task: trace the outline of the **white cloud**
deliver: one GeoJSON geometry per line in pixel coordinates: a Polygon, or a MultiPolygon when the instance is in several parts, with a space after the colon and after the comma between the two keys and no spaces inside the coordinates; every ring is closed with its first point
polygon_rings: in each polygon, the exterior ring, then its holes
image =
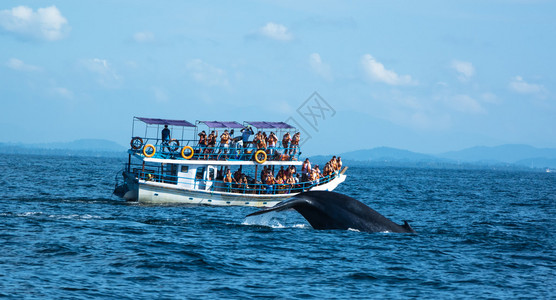
{"type": "Polygon", "coordinates": [[[98,82],[105,86],[112,87],[116,85],[120,82],[121,78],[106,59],[93,58],[93,59],[84,60],[83,64],[89,71],[97,75],[98,79],[98,82]]]}
{"type": "Polygon", "coordinates": [[[282,41],[289,41],[293,39],[293,36],[285,26],[281,24],[277,24],[272,22],[269,22],[259,30],[259,31],[261,35],[275,40],[282,41]]]}
{"type": "Polygon", "coordinates": [[[155,39],[154,33],[146,31],[144,32],[138,32],[133,35],[133,39],[137,42],[142,43],[146,43],[153,42],[155,39]]]}
{"type": "Polygon", "coordinates": [[[449,106],[458,111],[465,113],[478,114],[482,113],[486,113],[486,111],[481,105],[478,101],[467,95],[456,95],[446,100],[449,106]]]}
{"type": "Polygon", "coordinates": [[[222,69],[213,66],[204,62],[200,59],[195,59],[188,62],[186,66],[191,73],[192,78],[200,83],[210,86],[229,86],[229,82],[227,78],[226,72],[222,69]]]}
{"type": "Polygon", "coordinates": [[[44,8],[40,8],[35,12],[33,9],[26,6],[20,6],[10,9],[0,11],[0,27],[7,31],[23,36],[50,41],[60,40],[66,35],[69,30],[68,22],[62,15],[58,9],[54,6],[44,8]]]}
{"type": "Polygon", "coordinates": [[[382,63],[378,62],[374,57],[369,54],[364,54],[361,60],[361,63],[366,73],[371,80],[386,83],[392,85],[414,85],[418,83],[408,75],[399,75],[395,72],[391,70],[387,70],[382,63]]]}
{"type": "Polygon", "coordinates": [[[523,94],[542,94],[546,91],[545,90],[544,86],[536,84],[527,83],[521,76],[517,76],[513,78],[512,79],[509,84],[509,87],[512,91],[523,94]]]}
{"type": "Polygon", "coordinates": [[[331,70],[330,69],[330,65],[323,63],[319,53],[313,53],[309,55],[309,62],[311,67],[315,73],[316,73],[325,79],[330,81],[332,78],[331,70]]]}
{"type": "Polygon", "coordinates": [[[463,82],[467,81],[474,75],[475,71],[473,64],[469,62],[454,60],[451,64],[452,69],[454,69],[458,74],[458,79],[463,82]]]}
{"type": "Polygon", "coordinates": [[[486,103],[496,104],[500,104],[501,103],[501,99],[499,99],[495,94],[488,92],[484,92],[486,93],[481,94],[481,99],[486,103]]]}
{"type": "Polygon", "coordinates": [[[56,88],[52,88],[52,92],[57,95],[67,99],[73,99],[74,97],[74,93],[66,88],[60,87],[54,87],[56,88]]]}
{"type": "Polygon", "coordinates": [[[14,70],[18,71],[31,72],[40,71],[41,69],[42,68],[33,65],[27,64],[20,60],[15,58],[11,58],[6,64],[6,66],[14,70]]]}

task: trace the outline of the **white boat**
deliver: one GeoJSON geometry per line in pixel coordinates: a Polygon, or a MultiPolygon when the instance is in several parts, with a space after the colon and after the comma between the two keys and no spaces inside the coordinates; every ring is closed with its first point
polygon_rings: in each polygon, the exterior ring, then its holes
{"type": "Polygon", "coordinates": [[[298,132],[295,128],[283,122],[242,122],[196,121],[196,125],[183,120],[172,120],[134,117],[128,162],[123,169],[123,184],[117,184],[114,193],[129,201],[138,201],[142,203],[173,203],[230,206],[243,206],[270,207],[301,192],[311,190],[321,190],[332,191],[347,178],[344,172],[348,169],[331,171],[326,175],[317,179],[298,175],[303,162],[299,160],[300,150],[299,145],[282,144],[280,139],[275,147],[267,147],[255,146],[255,142],[240,136],[234,137],[234,130],[248,131],[254,128],[262,132],[274,132],[280,138],[283,134],[298,132]],[[199,143],[198,139],[184,139],[187,132],[197,138],[205,129],[209,132],[214,131],[218,136],[218,130],[229,130],[231,134],[227,145],[207,147],[199,143]],[[292,178],[283,183],[263,184],[258,176],[263,169],[269,170],[265,173],[280,174],[279,168],[285,170],[280,177],[292,178]],[[228,170],[241,178],[245,177],[244,183],[224,182],[224,173],[228,170]],[[162,139],[161,130],[166,125],[172,134],[170,138],[162,139]],[[135,135],[137,123],[143,125],[145,133],[141,136],[135,135]],[[180,132],[182,137],[176,139],[180,132]]]}

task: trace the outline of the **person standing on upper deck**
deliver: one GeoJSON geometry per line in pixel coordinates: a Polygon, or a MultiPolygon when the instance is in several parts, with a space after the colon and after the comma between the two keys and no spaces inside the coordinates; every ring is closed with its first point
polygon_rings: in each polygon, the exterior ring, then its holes
{"type": "Polygon", "coordinates": [[[164,128],[161,133],[162,139],[162,148],[164,152],[165,145],[167,147],[170,152],[169,143],[171,138],[170,135],[170,130],[168,127],[168,125],[164,125],[164,128]]]}
{"type": "Polygon", "coordinates": [[[240,131],[242,134],[243,147],[246,148],[248,147],[249,141],[249,137],[254,134],[254,132],[251,127],[252,126],[248,126],[240,130],[240,131]]]}
{"type": "Polygon", "coordinates": [[[288,155],[288,150],[289,144],[291,140],[291,137],[289,132],[286,132],[286,134],[284,134],[282,142],[282,145],[284,149],[284,155],[288,155]]]}
{"type": "Polygon", "coordinates": [[[228,130],[225,130],[223,134],[221,135],[220,140],[220,148],[219,152],[218,159],[220,159],[220,153],[224,151],[225,159],[228,159],[228,155],[227,157],[229,146],[229,142],[230,136],[228,132],[228,130]]]}
{"type": "Polygon", "coordinates": [[[300,132],[297,132],[293,137],[291,141],[290,152],[291,158],[292,160],[299,150],[300,136],[300,132]]]}

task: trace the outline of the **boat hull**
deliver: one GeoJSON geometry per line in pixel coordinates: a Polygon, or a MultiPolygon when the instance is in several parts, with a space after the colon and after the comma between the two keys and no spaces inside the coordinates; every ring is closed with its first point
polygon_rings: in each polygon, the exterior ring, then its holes
{"type": "MultiPolygon", "coordinates": [[[[271,207],[284,200],[296,195],[298,193],[282,194],[245,194],[197,190],[185,189],[175,185],[157,182],[152,182],[141,180],[135,181],[127,182],[129,190],[123,198],[127,200],[135,200],[140,203],[153,204],[183,204],[202,205],[225,206],[241,206],[264,207],[271,207]]],[[[346,175],[340,174],[335,178],[327,183],[313,187],[309,190],[322,190],[331,191],[346,179],[346,175]]]]}

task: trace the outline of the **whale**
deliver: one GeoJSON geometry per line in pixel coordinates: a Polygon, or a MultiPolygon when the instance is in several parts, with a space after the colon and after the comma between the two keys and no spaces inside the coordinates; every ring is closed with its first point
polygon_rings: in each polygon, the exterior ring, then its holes
{"type": "Polygon", "coordinates": [[[290,209],[294,209],[304,217],[314,229],[321,230],[337,229],[346,230],[357,230],[363,232],[383,232],[406,233],[416,233],[406,220],[402,225],[395,223],[356,199],[340,193],[328,191],[307,191],[299,194],[287,200],[281,202],[270,208],[267,208],[247,215],[247,217],[259,215],[275,211],[277,212],[290,209]]]}

